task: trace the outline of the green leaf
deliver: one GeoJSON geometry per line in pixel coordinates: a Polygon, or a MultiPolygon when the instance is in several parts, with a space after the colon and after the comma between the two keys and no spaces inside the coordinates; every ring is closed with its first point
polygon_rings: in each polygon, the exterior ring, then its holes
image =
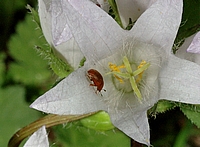
{"type": "Polygon", "coordinates": [[[190,108],[188,104],[187,106],[189,107],[185,107],[185,105],[182,106],[181,104],[180,107],[181,111],[185,114],[187,118],[191,120],[191,122],[195,124],[199,129],[200,127],[200,110],[199,112],[200,105],[196,106],[197,109],[195,110],[194,108],[196,107],[194,105],[190,105],[190,108]]]}
{"type": "Polygon", "coordinates": [[[185,0],[183,1],[184,3],[183,7],[184,7],[183,11],[182,22],[180,28],[178,32],[178,36],[176,40],[176,42],[178,42],[190,36],[195,33],[195,32],[200,31],[200,0],[192,0],[194,1],[189,0],[185,0]]]}
{"type": "Polygon", "coordinates": [[[45,41],[43,37],[39,37],[41,36],[41,31],[36,29],[36,25],[32,20],[31,16],[27,14],[25,21],[18,24],[17,29],[17,33],[12,36],[10,41],[8,45],[10,53],[15,60],[16,61],[10,64],[8,73],[10,77],[12,77],[14,81],[19,82],[21,82],[27,84],[39,84],[43,82],[48,79],[51,75],[51,71],[48,68],[48,66],[47,61],[43,60],[38,54],[34,48],[35,45],[44,45],[45,41]]]}
{"type": "Polygon", "coordinates": [[[173,109],[178,105],[174,102],[165,100],[161,100],[153,106],[149,111],[149,114],[154,115],[156,115],[158,113],[163,113],[169,110],[173,109]]]}
{"type": "Polygon", "coordinates": [[[112,11],[110,14],[121,27],[123,28],[123,27],[120,16],[119,15],[119,14],[116,3],[115,4],[115,0],[108,0],[109,3],[111,7],[112,11]]]}
{"type": "Polygon", "coordinates": [[[2,82],[3,84],[5,77],[4,79],[5,66],[4,62],[5,54],[1,53],[0,54],[0,85],[2,85],[2,82]]]}
{"type": "Polygon", "coordinates": [[[23,87],[17,86],[11,86],[4,89],[0,89],[0,115],[1,113],[0,122],[1,125],[0,130],[0,145],[6,147],[8,142],[10,138],[17,130],[33,121],[38,118],[40,113],[36,111],[29,108],[27,103],[24,101],[25,97],[25,90],[23,87]]]}
{"type": "Polygon", "coordinates": [[[59,145],[63,146],[64,147],[130,147],[130,138],[125,135],[125,134],[118,130],[116,129],[114,132],[113,130],[102,133],[83,127],[76,123],[70,123],[64,126],[62,125],[60,125],[53,128],[56,137],[51,141],[53,142],[55,147],[59,147],[59,145]]]}
{"type": "Polygon", "coordinates": [[[184,109],[188,109],[192,111],[199,112],[200,114],[200,105],[198,104],[194,105],[192,104],[178,103],[178,105],[179,107],[184,109]]]}

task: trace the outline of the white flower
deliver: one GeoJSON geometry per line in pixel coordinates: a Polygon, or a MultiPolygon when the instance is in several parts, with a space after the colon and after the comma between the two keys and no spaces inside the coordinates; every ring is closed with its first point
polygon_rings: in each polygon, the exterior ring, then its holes
{"type": "Polygon", "coordinates": [[[199,32],[197,33],[196,33],[189,47],[188,47],[187,51],[192,53],[196,53],[200,54],[200,32],[199,32]]]}
{"type": "Polygon", "coordinates": [[[24,147],[49,147],[49,144],[47,135],[46,130],[44,125],[43,127],[42,127],[32,134],[25,144],[24,143],[24,147]]]}
{"type": "Polygon", "coordinates": [[[90,0],[105,11],[108,12],[109,12],[110,4],[109,6],[108,0],[90,0]]]}
{"type": "Polygon", "coordinates": [[[73,38],[82,52],[86,59],[84,66],[75,71],[53,88],[37,99],[31,106],[31,107],[44,112],[63,115],[69,115],[84,114],[101,110],[104,110],[108,112],[114,125],[135,140],[146,145],[150,145],[150,135],[147,114],[147,110],[153,106],[159,99],[163,99],[194,104],[200,103],[200,67],[192,62],[175,57],[171,52],[172,46],[180,24],[182,12],[182,1],[178,0],[158,0],[147,9],[138,19],[133,27],[130,31],[123,30],[106,12],[99,8],[88,0],[39,0],[40,17],[45,9],[50,8],[52,13],[49,12],[50,17],[54,18],[52,23],[54,23],[52,30],[56,30],[52,35],[55,41],[61,42],[70,41],[68,33],[74,36],[73,38]],[[92,70],[88,73],[91,68],[97,71],[92,70]],[[89,85],[98,85],[96,87],[89,85]]]}
{"type": "Polygon", "coordinates": [[[185,59],[196,63],[200,65],[200,32],[199,32],[195,34],[190,36],[191,37],[186,38],[184,42],[181,47],[180,47],[176,53],[176,56],[182,59],[185,59]]]}
{"type": "Polygon", "coordinates": [[[124,28],[126,28],[129,23],[129,19],[131,18],[132,22],[135,22],[142,13],[156,1],[157,0],[122,0],[124,1],[120,0],[116,0],[117,7],[122,23],[124,28]]]}
{"type": "MultiPolygon", "coordinates": [[[[57,8],[53,8],[52,1],[48,0],[44,0],[44,3],[39,0],[39,6],[40,4],[39,10],[40,22],[42,29],[44,35],[47,41],[55,50],[58,55],[61,55],[61,59],[62,58],[68,62],[74,69],[78,69],[81,60],[84,57],[77,43],[67,25],[62,27],[60,26],[62,28],[55,28],[55,24],[56,25],[60,23],[64,23],[63,14],[64,14],[61,9],[57,8]],[[60,29],[62,30],[64,29],[65,30],[62,34],[59,30],[56,29],[60,29]],[[68,32],[66,33],[65,34],[64,32],[68,32]]],[[[108,12],[109,8],[109,5],[107,1],[97,0],[92,0],[95,4],[100,5],[101,8],[107,12],[108,12]]],[[[57,4],[58,7],[61,7],[58,5],[62,5],[62,1],[59,1],[57,4]]]]}

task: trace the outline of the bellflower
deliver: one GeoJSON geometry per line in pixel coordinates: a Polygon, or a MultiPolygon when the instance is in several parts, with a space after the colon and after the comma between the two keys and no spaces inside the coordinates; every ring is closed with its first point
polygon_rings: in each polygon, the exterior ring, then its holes
{"type": "Polygon", "coordinates": [[[196,53],[200,54],[200,32],[197,32],[194,37],[192,41],[187,50],[187,51],[192,53],[196,53]]]}
{"type": "Polygon", "coordinates": [[[110,6],[108,2],[108,0],[91,0],[91,1],[101,8],[106,12],[108,12],[110,7],[110,6]]]}
{"type": "Polygon", "coordinates": [[[188,60],[196,63],[200,65],[200,32],[199,32],[195,34],[190,36],[191,37],[186,38],[184,42],[181,47],[180,47],[176,53],[176,56],[180,58],[188,60]]]}
{"type": "Polygon", "coordinates": [[[31,136],[24,145],[24,147],[49,147],[49,144],[47,135],[46,130],[44,125],[43,127],[42,127],[32,134],[31,136]]]}
{"type": "Polygon", "coordinates": [[[101,110],[107,111],[113,124],[130,137],[143,144],[150,145],[150,134],[147,114],[147,110],[153,106],[158,100],[162,99],[175,101],[194,104],[200,103],[200,67],[195,63],[175,57],[171,52],[172,47],[181,21],[182,9],[182,0],[158,0],[149,7],[138,19],[133,27],[130,31],[123,30],[107,13],[88,0],[39,0],[40,16],[44,17],[46,15],[52,19],[50,23],[54,24],[49,33],[52,32],[52,41],[55,45],[70,42],[72,36],[78,47],[86,58],[84,66],[76,70],[54,87],[36,100],[30,107],[48,113],[63,115],[71,115],[84,114],[101,110]]]}
{"type": "Polygon", "coordinates": [[[128,25],[130,20],[129,20],[130,18],[132,22],[135,22],[142,13],[156,1],[157,0],[122,0],[124,1],[120,0],[116,0],[117,7],[121,20],[122,23],[124,28],[126,28],[128,25]]]}
{"type": "MultiPolygon", "coordinates": [[[[56,28],[54,28],[54,24],[55,25],[62,22],[59,21],[64,21],[61,16],[58,20],[56,15],[59,15],[59,13],[60,13],[58,9],[52,9],[53,5],[51,4],[52,2],[48,0],[44,0],[44,3],[41,3],[40,0],[39,0],[39,4],[40,6],[38,12],[39,12],[40,22],[42,29],[44,35],[47,41],[50,45],[51,47],[55,48],[56,53],[66,60],[74,69],[77,69],[79,66],[81,59],[84,57],[79,47],[70,30],[67,30],[68,28],[66,24],[65,28],[59,28],[61,29],[65,29],[67,33],[66,35],[63,31],[63,33],[59,34],[61,32],[57,32],[56,28]],[[55,11],[56,12],[51,12],[51,11],[55,11]],[[45,2],[45,7],[44,5],[45,2]],[[64,42],[66,43],[61,43],[64,42]]],[[[91,0],[93,3],[97,5],[105,11],[108,12],[109,10],[109,5],[107,1],[105,0],[91,0]]],[[[62,4],[62,3],[63,2],[59,3],[62,4]]]]}

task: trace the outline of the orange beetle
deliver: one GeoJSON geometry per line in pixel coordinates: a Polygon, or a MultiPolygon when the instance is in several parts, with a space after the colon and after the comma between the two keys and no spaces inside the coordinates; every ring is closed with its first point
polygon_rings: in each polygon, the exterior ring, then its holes
{"type": "Polygon", "coordinates": [[[99,91],[99,93],[102,89],[104,85],[103,77],[102,76],[98,71],[94,69],[91,69],[87,71],[87,75],[89,79],[94,83],[89,85],[92,86],[96,86],[97,87],[97,91],[99,91]]]}

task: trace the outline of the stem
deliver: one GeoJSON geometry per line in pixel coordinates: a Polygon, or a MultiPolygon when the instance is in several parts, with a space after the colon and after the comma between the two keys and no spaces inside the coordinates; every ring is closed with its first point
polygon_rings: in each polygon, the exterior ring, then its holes
{"type": "Polygon", "coordinates": [[[35,121],[16,132],[9,141],[8,146],[9,147],[18,147],[23,140],[27,137],[29,136],[36,131],[41,127],[45,125],[46,129],[47,128],[60,124],[62,124],[68,122],[70,122],[81,119],[96,113],[95,111],[95,113],[91,113],[82,115],[60,115],[50,114],[46,116],[35,121]]]}
{"type": "Polygon", "coordinates": [[[184,126],[177,136],[173,147],[175,147],[186,146],[187,140],[191,132],[191,130],[193,126],[189,120],[187,120],[186,125],[187,126],[184,126]]]}

